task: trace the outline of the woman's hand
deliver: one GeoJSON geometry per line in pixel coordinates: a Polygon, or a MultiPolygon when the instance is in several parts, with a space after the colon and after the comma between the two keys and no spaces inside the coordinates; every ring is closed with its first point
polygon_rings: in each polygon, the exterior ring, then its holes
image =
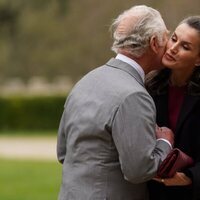
{"type": "Polygon", "coordinates": [[[166,186],[187,186],[191,184],[192,184],[192,180],[183,173],[179,172],[178,172],[171,178],[153,178],[153,180],[157,181],[164,184],[166,186]]]}

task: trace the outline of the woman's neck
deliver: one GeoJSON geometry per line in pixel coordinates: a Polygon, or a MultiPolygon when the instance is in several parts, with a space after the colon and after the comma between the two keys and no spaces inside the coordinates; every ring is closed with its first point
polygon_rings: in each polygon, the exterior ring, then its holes
{"type": "Polygon", "coordinates": [[[174,86],[181,87],[187,85],[190,77],[191,75],[191,73],[184,73],[184,71],[175,71],[173,69],[170,77],[170,82],[172,86],[174,86]]]}

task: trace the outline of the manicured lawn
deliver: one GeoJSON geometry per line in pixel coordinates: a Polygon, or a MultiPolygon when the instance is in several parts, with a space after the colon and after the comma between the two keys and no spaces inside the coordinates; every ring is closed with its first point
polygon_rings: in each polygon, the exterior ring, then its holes
{"type": "Polygon", "coordinates": [[[52,161],[38,161],[16,160],[12,160],[0,159],[0,200],[56,200],[58,195],[61,179],[61,166],[59,163],[52,161]]]}

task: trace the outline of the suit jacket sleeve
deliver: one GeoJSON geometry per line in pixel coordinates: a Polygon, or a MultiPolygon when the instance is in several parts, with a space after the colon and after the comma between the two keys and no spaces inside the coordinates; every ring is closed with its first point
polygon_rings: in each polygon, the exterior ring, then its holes
{"type": "Polygon", "coordinates": [[[65,126],[66,113],[64,109],[64,111],[60,122],[58,133],[57,142],[57,157],[59,162],[62,163],[63,163],[65,158],[66,152],[66,141],[65,126]]]}
{"type": "Polygon", "coordinates": [[[138,183],[143,182],[149,180],[155,176],[158,167],[161,162],[171,150],[169,145],[165,142],[161,140],[156,141],[155,130],[155,112],[155,106],[152,99],[147,93],[143,92],[138,92],[128,96],[122,103],[119,107],[117,112],[113,121],[112,132],[114,141],[119,154],[119,158],[121,166],[122,171],[126,179],[133,183],[138,183]]]}

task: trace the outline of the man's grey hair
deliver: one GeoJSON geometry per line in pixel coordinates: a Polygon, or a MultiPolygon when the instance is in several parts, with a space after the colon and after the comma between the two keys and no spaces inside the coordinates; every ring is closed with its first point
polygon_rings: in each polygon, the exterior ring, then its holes
{"type": "Polygon", "coordinates": [[[112,50],[117,53],[119,53],[119,50],[124,49],[134,56],[139,57],[144,54],[149,46],[151,37],[153,36],[157,37],[159,45],[162,46],[163,44],[163,37],[167,30],[166,26],[159,12],[153,8],[143,5],[138,5],[140,6],[135,6],[125,11],[120,15],[116,18],[111,26],[111,29],[114,41],[113,43],[112,50]]]}

